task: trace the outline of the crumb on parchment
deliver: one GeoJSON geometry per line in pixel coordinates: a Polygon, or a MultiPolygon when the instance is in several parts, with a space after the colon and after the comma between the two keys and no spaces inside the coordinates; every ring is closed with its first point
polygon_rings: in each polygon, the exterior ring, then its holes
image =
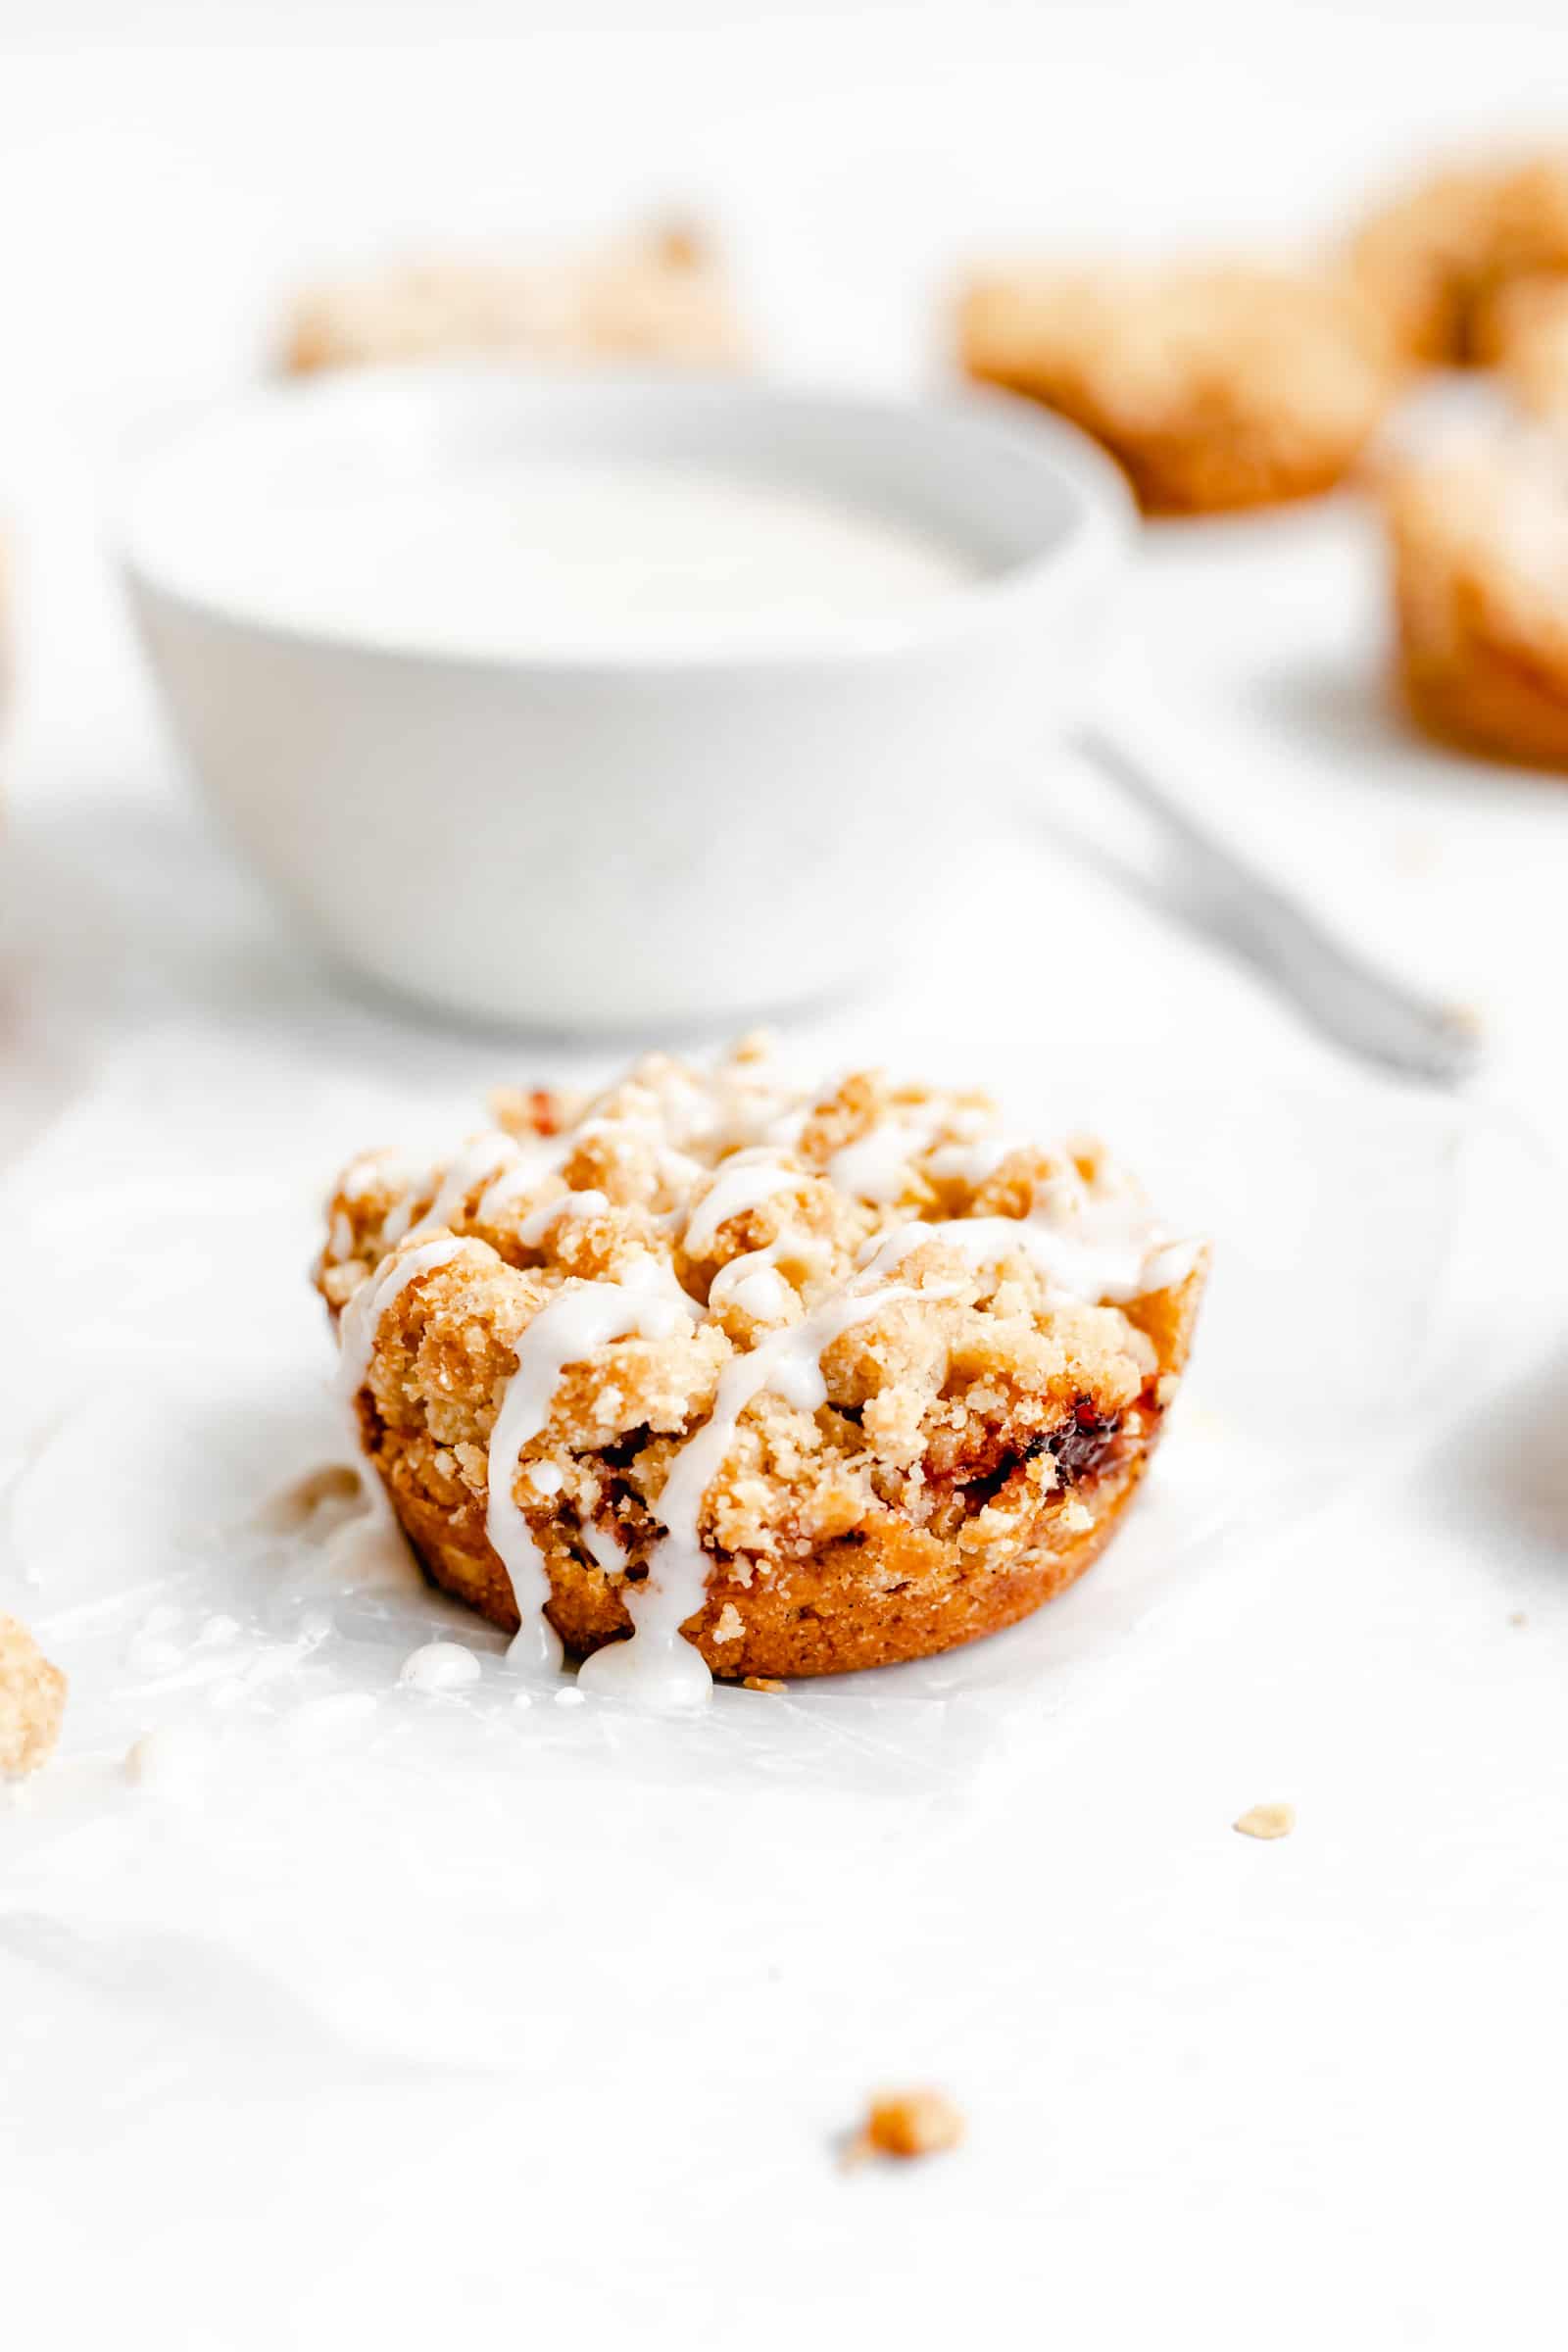
{"type": "Polygon", "coordinates": [[[965,2133],[965,2121],[960,2109],[945,2094],[932,2088],[878,2093],[870,2102],[864,2123],[846,2150],[846,2163],[857,2164],[876,2155],[905,2161],[950,2151],[959,2144],[965,2133]]]}
{"type": "Polygon", "coordinates": [[[1253,1805],[1235,1820],[1233,1827],[1236,1832],[1250,1838],[1262,1840],[1271,1840],[1291,1835],[1296,1825],[1296,1813],[1293,1805],[1281,1801],[1253,1805]]]}
{"type": "Polygon", "coordinates": [[[30,1633],[18,1621],[0,1613],[0,1778],[21,1778],[35,1772],[48,1760],[58,1740],[67,1692],[67,1678],[45,1658],[30,1633]]]}

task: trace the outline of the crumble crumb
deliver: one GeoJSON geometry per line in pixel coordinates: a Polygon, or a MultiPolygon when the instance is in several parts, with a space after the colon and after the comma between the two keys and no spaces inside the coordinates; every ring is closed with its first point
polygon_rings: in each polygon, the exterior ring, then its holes
{"type": "Polygon", "coordinates": [[[965,2120],[957,2106],[942,2092],[927,2088],[877,2094],[870,2103],[864,2123],[847,2151],[847,2162],[858,2163],[873,2155],[907,2160],[953,2150],[964,2137],[965,2120]]]}
{"type": "Polygon", "coordinates": [[[743,1678],[743,1688],[754,1690],[783,1695],[787,1690],[787,1685],[784,1681],[773,1678],[752,1675],[743,1678]]]}
{"type": "Polygon", "coordinates": [[[1264,1840],[1271,1840],[1291,1835],[1296,1825],[1296,1811],[1292,1804],[1280,1802],[1258,1804],[1248,1809],[1232,1824],[1235,1831],[1250,1838],[1264,1840]]]}
{"type": "Polygon", "coordinates": [[[0,1777],[21,1778],[37,1771],[50,1757],[58,1740],[67,1692],[67,1678],[45,1658],[30,1633],[19,1621],[0,1614],[0,1777]]]}
{"type": "Polygon", "coordinates": [[[1521,1628],[1528,1626],[1529,1620],[1527,1613],[1523,1611],[1516,1611],[1509,1614],[1508,1622],[1512,1627],[1521,1628]]]}
{"type": "Polygon", "coordinates": [[[733,1602],[725,1604],[719,1615],[713,1630],[712,1638],[716,1642],[723,1643],[742,1638],[745,1631],[745,1624],[740,1612],[733,1602]]]}

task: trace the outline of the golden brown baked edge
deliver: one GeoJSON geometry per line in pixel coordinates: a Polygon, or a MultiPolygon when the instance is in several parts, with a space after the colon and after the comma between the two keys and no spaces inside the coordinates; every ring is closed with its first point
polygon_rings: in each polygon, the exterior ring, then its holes
{"type": "MultiPolygon", "coordinates": [[[[1157,1364],[1137,1406],[1143,1430],[1119,1459],[1050,1499],[1006,1566],[991,1566],[922,1530],[882,1525],[748,1585],[723,1558],[716,1558],[704,1606],[682,1629],[719,1679],[789,1678],[847,1672],[937,1654],[1010,1626],[1067,1589],[1102,1555],[1138,1489],[1164,1428],[1165,1408],[1158,1399],[1185,1369],[1208,1270],[1206,1254],[1183,1283],[1135,1302],[1127,1311],[1156,1348],[1157,1364]]],[[[506,1569],[485,1539],[482,1505],[471,1498],[455,1509],[433,1498],[418,1482],[412,1457],[361,1396],[359,1408],[365,1445],[427,1579],[507,1632],[519,1622],[506,1569]]],[[[550,1558],[550,1619],[569,1652],[582,1656],[632,1630],[614,1584],[589,1563],[550,1558]]]]}

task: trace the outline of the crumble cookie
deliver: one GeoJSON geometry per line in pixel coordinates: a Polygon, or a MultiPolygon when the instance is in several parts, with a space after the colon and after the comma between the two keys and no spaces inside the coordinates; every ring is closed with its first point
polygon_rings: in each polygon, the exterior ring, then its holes
{"type": "Polygon", "coordinates": [[[18,1621],[0,1613],[0,1779],[24,1777],[37,1770],[48,1760],[58,1740],[67,1694],[67,1678],[45,1658],[30,1633],[18,1621]]]}
{"type": "Polygon", "coordinates": [[[1441,170],[1401,193],[1366,219],[1350,245],[1349,268],[1357,286],[1382,318],[1397,351],[1412,364],[1467,364],[1487,359],[1484,321],[1488,305],[1505,283],[1528,276],[1568,272],[1568,154],[1508,159],[1441,170]]]}
{"type": "Polygon", "coordinates": [[[296,373],[358,364],[467,355],[559,363],[654,361],[699,368],[735,366],[745,358],[744,339],[722,271],[701,241],[682,228],[643,234],[576,257],[530,263],[415,262],[314,288],[297,299],[287,330],[283,365],[296,373]]]}
{"type": "Polygon", "coordinates": [[[710,1072],[653,1055],[593,1100],[531,1091],[495,1099],[497,1124],[428,1170],[372,1152],[339,1178],[316,1280],[340,1327],[343,1389],[355,1401],[361,1439],[429,1577],[520,1638],[528,1656],[592,1652],[590,1683],[654,1670],[746,1682],[860,1668],[934,1652],[1012,1623],[1069,1585],[1099,1555],[1144,1473],[1187,1355],[1207,1263],[1200,1245],[1170,1242],[1100,1145],[1079,1141],[1054,1150],[1008,1138],[984,1095],[897,1085],[860,1071],[817,1094],[785,1084],[760,1042],[748,1041],[710,1072]]]}
{"type": "Polygon", "coordinates": [[[1355,292],[1331,278],[1263,268],[1171,264],[1100,269],[1021,268],[972,280],[961,305],[958,343],[968,374],[1035,399],[1087,430],[1119,461],[1148,514],[1191,514],[1255,507],[1327,490],[1353,465],[1393,395],[1394,374],[1382,340],[1355,292]]]}
{"type": "Polygon", "coordinates": [[[1521,433],[1433,454],[1400,466],[1385,487],[1383,508],[1389,544],[1399,688],[1409,712],[1427,731],[1494,757],[1568,772],[1568,446],[1540,433],[1521,433]]]}

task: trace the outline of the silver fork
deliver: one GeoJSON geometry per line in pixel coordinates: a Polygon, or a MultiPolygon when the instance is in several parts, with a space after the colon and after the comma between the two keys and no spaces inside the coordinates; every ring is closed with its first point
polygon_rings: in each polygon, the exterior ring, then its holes
{"type": "Polygon", "coordinates": [[[1195,890],[1200,921],[1217,939],[1250,961],[1322,1032],[1368,1060],[1435,1085],[1454,1087],[1474,1073],[1483,1054],[1482,1036],[1472,1015],[1409,987],[1335,937],[1309,909],[1208,830],[1110,731],[1098,724],[1084,727],[1074,736],[1074,748],[1106,775],[1154,822],[1182,857],[1195,890]]]}

